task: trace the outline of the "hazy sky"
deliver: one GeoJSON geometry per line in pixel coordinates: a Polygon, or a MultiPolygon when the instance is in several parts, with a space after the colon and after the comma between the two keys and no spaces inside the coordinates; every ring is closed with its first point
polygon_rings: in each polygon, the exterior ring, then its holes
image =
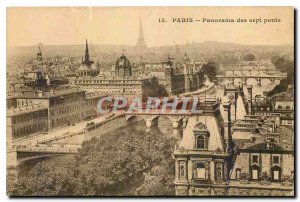
{"type": "Polygon", "coordinates": [[[97,7],[41,8],[38,7],[34,8],[7,8],[7,46],[30,45],[35,45],[41,43],[49,45],[72,44],[83,44],[86,37],[95,44],[112,44],[133,45],[137,42],[139,27],[139,18],[142,17],[144,36],[147,46],[155,46],[181,44],[194,41],[197,42],[209,41],[232,42],[246,44],[280,45],[294,43],[294,25],[293,9],[290,7],[226,7],[151,7],[97,7]],[[249,19],[262,18],[262,22],[265,18],[278,18],[282,22],[276,23],[237,23],[205,23],[201,22],[185,23],[172,23],[172,18],[180,18],[185,17],[202,20],[204,18],[214,19],[225,18],[245,18],[249,19]],[[167,18],[167,23],[159,23],[157,18],[167,18]]]}

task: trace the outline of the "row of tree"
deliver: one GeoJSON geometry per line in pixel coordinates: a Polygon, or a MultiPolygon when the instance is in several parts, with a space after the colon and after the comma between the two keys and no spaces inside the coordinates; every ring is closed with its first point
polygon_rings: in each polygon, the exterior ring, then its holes
{"type": "Polygon", "coordinates": [[[282,72],[287,73],[287,77],[286,79],[282,79],[278,85],[271,91],[268,94],[268,96],[271,96],[278,93],[285,92],[287,91],[289,85],[294,85],[294,78],[295,74],[294,69],[294,61],[292,60],[287,59],[284,57],[279,56],[275,56],[271,58],[272,65],[273,64],[276,68],[276,69],[282,72]]]}

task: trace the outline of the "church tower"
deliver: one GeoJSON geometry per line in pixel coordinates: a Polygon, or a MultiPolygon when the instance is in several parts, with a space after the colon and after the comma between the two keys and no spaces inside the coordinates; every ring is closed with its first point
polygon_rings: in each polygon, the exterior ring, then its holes
{"type": "Polygon", "coordinates": [[[138,40],[136,46],[136,47],[140,49],[146,49],[147,47],[144,40],[143,31],[141,18],[140,17],[139,26],[139,35],[138,40]]]}
{"type": "Polygon", "coordinates": [[[192,82],[190,77],[191,77],[190,61],[189,58],[185,52],[184,63],[184,72],[185,88],[185,92],[190,92],[191,90],[191,82],[192,82]]]}
{"type": "Polygon", "coordinates": [[[82,63],[78,70],[77,74],[80,76],[96,76],[100,73],[100,69],[97,66],[97,64],[90,60],[89,55],[89,53],[88,42],[86,38],[86,44],[84,57],[82,57],[82,63]]]}

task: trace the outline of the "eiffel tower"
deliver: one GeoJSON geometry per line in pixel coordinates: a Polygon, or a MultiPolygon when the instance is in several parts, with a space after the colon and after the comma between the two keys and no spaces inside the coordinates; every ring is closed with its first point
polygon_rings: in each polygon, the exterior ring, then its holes
{"type": "Polygon", "coordinates": [[[147,49],[147,47],[144,40],[143,31],[141,17],[139,23],[140,23],[139,34],[138,40],[136,46],[136,48],[141,49],[147,49]]]}

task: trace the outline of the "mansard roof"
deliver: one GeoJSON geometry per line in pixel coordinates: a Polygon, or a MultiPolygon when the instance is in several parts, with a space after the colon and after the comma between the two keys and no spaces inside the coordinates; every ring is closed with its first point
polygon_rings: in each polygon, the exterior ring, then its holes
{"type": "Polygon", "coordinates": [[[183,132],[183,136],[181,141],[179,143],[179,147],[182,147],[187,150],[195,150],[195,132],[197,132],[200,130],[206,130],[209,132],[209,136],[208,140],[207,149],[210,152],[217,150],[221,150],[225,153],[226,148],[224,144],[224,139],[220,129],[219,130],[219,125],[221,125],[221,123],[217,123],[220,121],[217,117],[213,116],[199,116],[197,117],[189,117],[185,131],[183,132]]]}
{"type": "Polygon", "coordinates": [[[242,147],[238,149],[241,151],[245,151],[258,152],[268,152],[272,153],[277,152],[275,153],[288,152],[292,152],[292,151],[286,148],[281,144],[274,142],[269,142],[263,141],[265,142],[258,141],[260,142],[257,142],[246,144],[242,147]]]}

